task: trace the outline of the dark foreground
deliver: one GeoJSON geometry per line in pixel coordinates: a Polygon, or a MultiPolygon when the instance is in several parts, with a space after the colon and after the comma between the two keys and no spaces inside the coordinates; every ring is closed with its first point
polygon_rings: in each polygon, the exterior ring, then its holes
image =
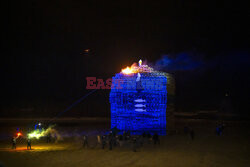
{"type": "MultiPolygon", "coordinates": [[[[160,145],[155,145],[149,140],[144,141],[144,145],[137,149],[137,153],[132,151],[133,144],[129,142],[122,146],[118,146],[109,151],[108,146],[103,150],[96,140],[94,133],[91,133],[93,127],[90,123],[88,127],[85,125],[81,125],[70,127],[59,127],[59,131],[63,134],[63,140],[59,141],[56,143],[47,143],[43,140],[33,141],[32,146],[32,150],[26,150],[25,142],[20,142],[15,150],[10,149],[11,146],[10,141],[3,137],[8,128],[1,127],[1,134],[2,138],[0,146],[0,163],[4,166],[11,166],[40,167],[47,166],[61,167],[96,166],[94,167],[103,166],[161,166],[171,166],[175,167],[184,166],[190,167],[201,166],[225,166],[230,167],[249,166],[250,162],[250,142],[249,144],[250,134],[248,124],[228,123],[222,136],[216,136],[214,133],[214,123],[201,121],[189,120],[188,122],[195,131],[195,138],[193,140],[182,132],[182,127],[185,123],[180,121],[178,124],[176,133],[162,137],[160,145]],[[89,148],[82,149],[81,132],[92,134],[89,138],[89,148]],[[91,130],[85,130],[89,128],[91,130]]],[[[104,122],[103,126],[97,126],[95,129],[108,128],[104,122]]],[[[14,127],[9,127],[10,131],[14,127]]]]}

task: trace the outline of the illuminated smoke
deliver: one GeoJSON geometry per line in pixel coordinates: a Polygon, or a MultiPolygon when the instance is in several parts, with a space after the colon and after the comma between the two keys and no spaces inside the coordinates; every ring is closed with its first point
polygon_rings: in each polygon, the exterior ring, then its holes
{"type": "Polygon", "coordinates": [[[203,59],[202,61],[203,56],[202,55],[196,56],[194,54],[188,53],[178,53],[180,54],[172,55],[163,55],[162,58],[155,62],[155,68],[159,70],[173,71],[192,70],[199,69],[197,68],[203,67],[204,63],[203,59]]]}
{"type": "Polygon", "coordinates": [[[28,132],[28,136],[27,134],[28,138],[34,138],[38,139],[42,137],[47,136],[48,136],[50,133],[51,137],[58,139],[56,140],[60,140],[62,139],[58,132],[56,132],[58,131],[54,129],[54,126],[51,126],[46,129],[40,129],[42,130],[37,129],[29,133],[28,132]]]}

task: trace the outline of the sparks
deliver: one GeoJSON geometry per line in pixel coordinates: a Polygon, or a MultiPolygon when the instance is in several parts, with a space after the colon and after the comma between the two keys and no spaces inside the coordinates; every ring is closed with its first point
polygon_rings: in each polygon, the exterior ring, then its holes
{"type": "Polygon", "coordinates": [[[139,60],[138,65],[139,63],[139,66],[135,63],[130,67],[125,68],[121,70],[121,73],[128,75],[136,73],[150,73],[154,71],[155,70],[147,65],[143,65],[142,62],[142,60],[139,60]]]}
{"type": "Polygon", "coordinates": [[[16,135],[15,139],[20,138],[18,137],[22,136],[22,133],[18,132],[16,135]]]}

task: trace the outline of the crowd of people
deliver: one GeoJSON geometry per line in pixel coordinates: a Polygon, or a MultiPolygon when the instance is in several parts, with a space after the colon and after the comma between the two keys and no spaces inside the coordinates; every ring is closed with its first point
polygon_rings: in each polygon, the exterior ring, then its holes
{"type": "MultiPolygon", "coordinates": [[[[153,136],[149,133],[144,132],[142,135],[134,135],[132,136],[129,132],[125,132],[124,130],[123,134],[118,135],[116,132],[111,131],[106,135],[97,135],[96,139],[99,146],[103,149],[107,148],[110,150],[111,150],[115,147],[125,147],[130,146],[135,153],[140,147],[142,147],[145,142],[148,143],[154,143],[154,145],[160,144],[160,139],[158,134],[156,133],[155,132],[153,136]]],[[[89,146],[89,140],[87,135],[84,135],[82,139],[83,147],[84,148],[88,148],[89,146]]]]}
{"type": "MultiPolygon", "coordinates": [[[[130,146],[134,152],[135,152],[145,144],[149,144],[160,145],[160,139],[159,135],[155,132],[152,136],[150,132],[144,132],[140,135],[130,135],[130,133],[124,131],[123,134],[117,134],[116,132],[110,131],[109,134],[105,135],[97,135],[97,143],[100,145],[103,150],[107,147],[110,151],[111,150],[115,147],[117,147],[130,146]]],[[[191,140],[195,140],[195,132],[193,128],[189,126],[184,126],[183,130],[185,135],[189,136],[191,140]]],[[[223,123],[218,123],[215,129],[215,134],[219,136],[221,136],[225,128],[225,124],[223,123]]],[[[88,148],[89,146],[88,136],[84,134],[83,139],[83,148],[88,148]]]]}
{"type": "MultiPolygon", "coordinates": [[[[98,146],[99,144],[102,149],[109,148],[107,149],[111,150],[115,147],[117,147],[130,146],[134,152],[135,152],[145,144],[149,144],[153,143],[155,145],[160,145],[160,139],[159,135],[155,132],[152,136],[150,132],[144,132],[140,135],[134,135],[132,136],[129,131],[127,132],[124,131],[123,134],[119,134],[118,135],[116,131],[110,131],[108,134],[104,135],[97,135],[96,142],[97,140],[98,146]]],[[[184,134],[190,136],[191,141],[192,139],[193,141],[195,137],[195,133],[194,129],[188,126],[184,126],[184,134]]],[[[215,132],[217,136],[221,136],[225,128],[225,124],[221,123],[216,126],[215,132]]],[[[82,140],[82,144],[83,148],[89,148],[89,140],[88,135],[83,135],[82,140]]],[[[13,137],[12,140],[12,149],[16,149],[17,145],[17,138],[19,137],[13,137]]],[[[28,138],[26,139],[27,143],[27,150],[31,150],[31,140],[32,139],[28,138]]],[[[46,142],[48,143],[52,142],[52,138],[50,132],[46,137],[46,142]]]]}

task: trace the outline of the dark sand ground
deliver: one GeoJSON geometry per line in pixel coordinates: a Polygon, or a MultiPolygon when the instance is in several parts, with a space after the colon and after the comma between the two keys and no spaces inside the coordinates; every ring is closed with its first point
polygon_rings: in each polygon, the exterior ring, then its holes
{"type": "Polygon", "coordinates": [[[97,129],[100,132],[109,127],[108,123],[92,124],[75,124],[71,126],[59,124],[58,131],[63,135],[63,140],[56,143],[51,143],[47,144],[43,138],[38,141],[33,141],[32,146],[33,150],[26,150],[25,140],[18,143],[16,150],[10,149],[11,144],[7,134],[12,131],[17,126],[1,127],[0,162],[3,166],[38,167],[64,167],[93,166],[97,167],[114,166],[167,166],[178,167],[182,166],[187,167],[205,166],[210,167],[216,166],[227,167],[239,167],[243,166],[248,167],[250,163],[250,132],[248,123],[228,122],[223,136],[217,136],[214,134],[215,122],[202,120],[176,121],[177,134],[168,135],[161,138],[161,144],[156,146],[146,141],[143,147],[139,148],[137,152],[132,152],[132,144],[128,143],[122,147],[116,147],[111,151],[106,148],[102,150],[100,145],[97,144],[95,134],[97,129]],[[189,136],[183,134],[182,130],[183,126],[188,123],[195,131],[195,139],[192,141],[189,136]],[[81,148],[81,135],[84,133],[89,133],[90,148],[85,149],[81,148]]]}

